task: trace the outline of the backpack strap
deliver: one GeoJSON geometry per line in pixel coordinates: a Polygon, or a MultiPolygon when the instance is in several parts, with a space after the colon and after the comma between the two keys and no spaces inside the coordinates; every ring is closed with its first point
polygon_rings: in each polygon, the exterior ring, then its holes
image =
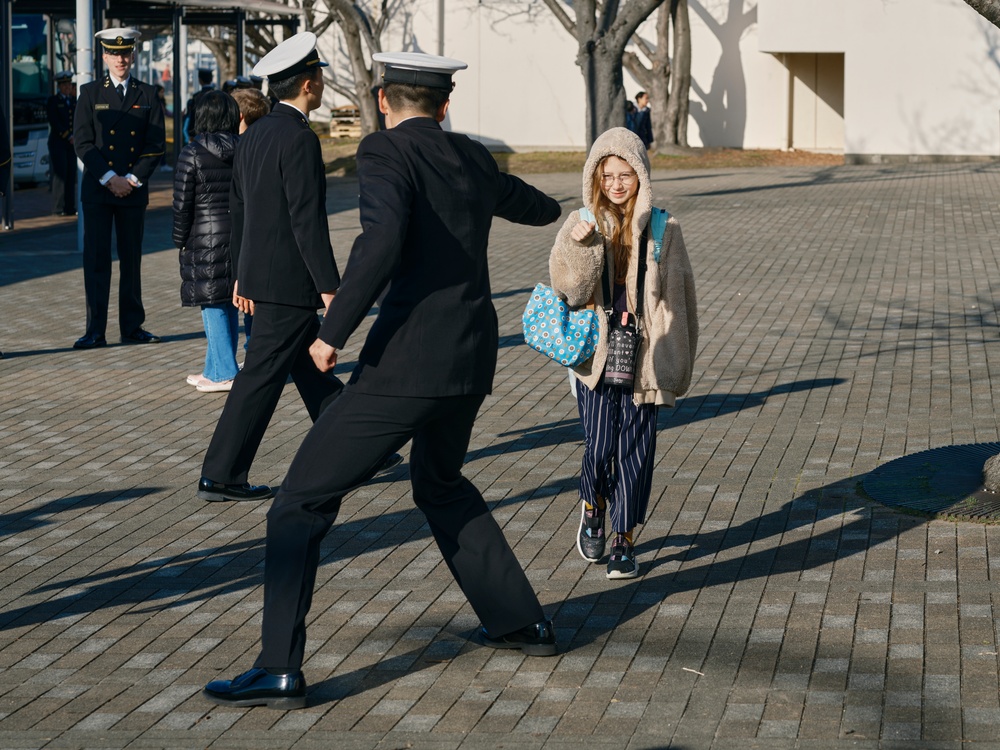
{"type": "Polygon", "coordinates": [[[667,210],[654,207],[651,214],[650,221],[650,229],[654,239],[654,262],[659,263],[661,253],[662,249],[663,239],[670,215],[667,210]]]}

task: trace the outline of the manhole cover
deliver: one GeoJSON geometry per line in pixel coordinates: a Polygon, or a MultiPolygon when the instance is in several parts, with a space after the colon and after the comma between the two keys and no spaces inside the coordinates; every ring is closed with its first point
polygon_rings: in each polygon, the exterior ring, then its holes
{"type": "Polygon", "coordinates": [[[868,474],[863,481],[864,490],[874,500],[883,504],[929,513],[981,521],[1000,519],[1000,493],[994,494],[982,489],[982,468],[987,458],[1000,453],[1000,443],[981,443],[941,447],[901,457],[885,464],[868,474]]]}

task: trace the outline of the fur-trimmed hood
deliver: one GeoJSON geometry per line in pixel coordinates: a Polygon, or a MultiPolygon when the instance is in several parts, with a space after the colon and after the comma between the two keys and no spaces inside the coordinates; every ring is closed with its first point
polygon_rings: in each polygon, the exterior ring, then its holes
{"type": "Polygon", "coordinates": [[[639,183],[633,217],[632,236],[638,237],[649,220],[653,204],[652,191],[650,181],[650,165],[646,148],[638,135],[623,127],[616,127],[604,132],[594,142],[583,170],[582,187],[583,204],[596,215],[591,193],[593,176],[602,161],[609,156],[616,156],[627,162],[638,175],[639,183]]]}

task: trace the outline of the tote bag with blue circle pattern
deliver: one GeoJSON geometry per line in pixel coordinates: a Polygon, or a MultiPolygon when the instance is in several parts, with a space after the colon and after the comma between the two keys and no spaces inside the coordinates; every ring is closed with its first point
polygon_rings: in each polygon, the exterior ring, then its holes
{"type": "Polygon", "coordinates": [[[532,293],[522,317],[523,332],[526,343],[536,350],[566,367],[578,366],[593,356],[599,337],[599,321],[595,310],[571,310],[564,300],[560,299],[548,285],[538,283],[532,293]]]}

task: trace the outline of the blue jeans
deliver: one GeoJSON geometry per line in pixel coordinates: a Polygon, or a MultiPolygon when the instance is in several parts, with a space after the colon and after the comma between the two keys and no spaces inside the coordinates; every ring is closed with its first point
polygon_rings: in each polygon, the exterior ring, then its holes
{"type": "Polygon", "coordinates": [[[234,379],[238,371],[238,367],[235,356],[238,338],[238,310],[228,301],[224,303],[201,306],[203,322],[207,341],[207,348],[203,376],[209,380],[219,382],[234,379]]]}

